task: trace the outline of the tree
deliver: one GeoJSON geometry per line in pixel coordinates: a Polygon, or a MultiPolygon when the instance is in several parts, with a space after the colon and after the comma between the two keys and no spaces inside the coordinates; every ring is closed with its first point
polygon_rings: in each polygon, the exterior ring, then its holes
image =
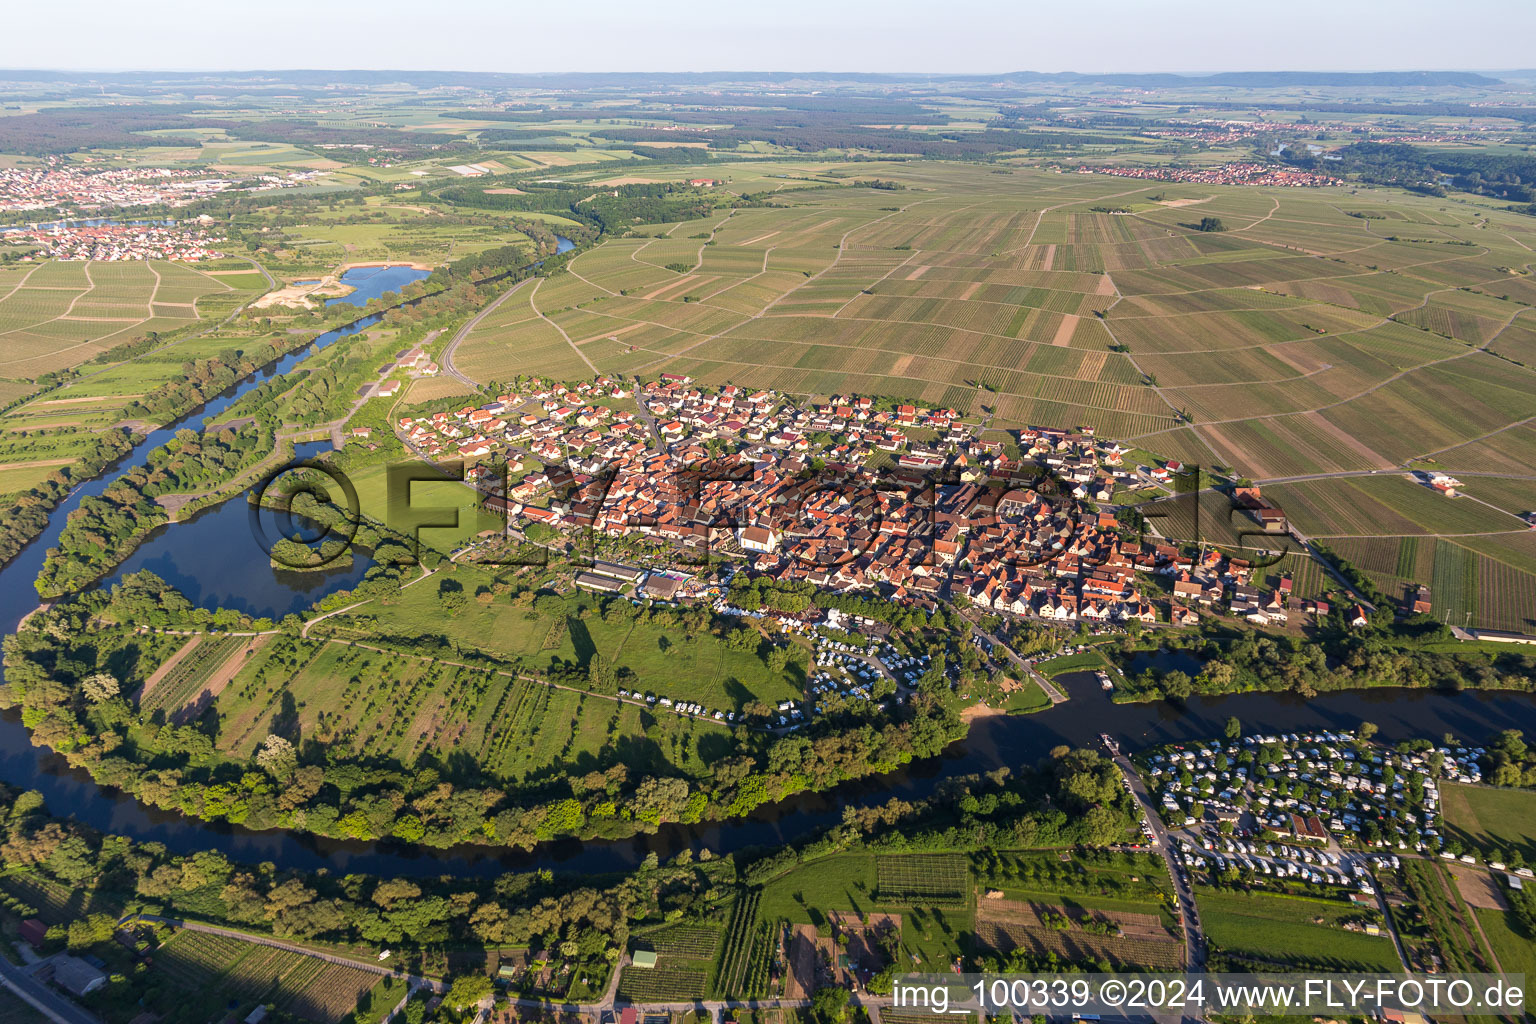
{"type": "Polygon", "coordinates": [[[493,986],[489,977],[481,974],[470,974],[456,979],[443,999],[451,1007],[457,1010],[463,1010],[475,1005],[493,992],[493,986]]]}
{"type": "Polygon", "coordinates": [[[1197,229],[1203,232],[1221,232],[1226,230],[1226,227],[1219,217],[1209,216],[1201,217],[1201,220],[1197,229]]]}
{"type": "Polygon", "coordinates": [[[456,614],[465,604],[468,599],[461,583],[451,579],[443,579],[440,584],[438,590],[438,598],[441,605],[450,615],[456,614]]]}
{"type": "Polygon", "coordinates": [[[592,653],[588,666],[588,672],[589,684],[594,691],[606,694],[613,694],[617,692],[617,675],[613,666],[607,658],[600,652],[592,653]]]}
{"type": "Polygon", "coordinates": [[[87,699],[94,705],[100,705],[120,694],[120,685],[117,679],[109,673],[103,672],[98,672],[86,678],[82,684],[82,690],[87,699]]]}
{"type": "Polygon", "coordinates": [[[1241,735],[1241,724],[1239,718],[1232,716],[1226,720],[1224,732],[1225,736],[1228,740],[1237,740],[1241,735]]]}
{"type": "Polygon", "coordinates": [[[291,741],[277,734],[272,734],[267,736],[254,756],[257,764],[275,778],[281,780],[292,774],[297,765],[297,754],[291,741]]]}
{"type": "Polygon", "coordinates": [[[828,986],[817,989],[812,998],[811,1015],[820,1024],[839,1024],[847,1018],[847,1007],[850,995],[846,988],[828,986]]]}
{"type": "Polygon", "coordinates": [[[1362,721],[1357,732],[1360,739],[1364,741],[1368,741],[1376,735],[1379,730],[1377,724],[1367,721],[1362,721]]]}

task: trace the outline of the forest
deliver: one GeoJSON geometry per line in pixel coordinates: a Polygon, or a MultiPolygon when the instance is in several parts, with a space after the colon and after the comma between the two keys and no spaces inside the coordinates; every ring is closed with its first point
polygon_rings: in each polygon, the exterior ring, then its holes
{"type": "Polygon", "coordinates": [[[1471,150],[1437,150],[1396,143],[1359,142],[1320,155],[1288,148],[1283,155],[1288,163],[1320,173],[1354,173],[1364,181],[1381,184],[1438,187],[1443,178],[1458,189],[1518,202],[1536,201],[1536,157],[1528,155],[1510,155],[1471,150]]]}

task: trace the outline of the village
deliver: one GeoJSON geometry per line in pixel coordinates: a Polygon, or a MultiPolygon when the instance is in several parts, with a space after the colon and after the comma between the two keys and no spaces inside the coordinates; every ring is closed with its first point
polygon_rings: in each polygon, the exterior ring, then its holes
{"type": "Polygon", "coordinates": [[[174,168],[166,167],[87,170],[56,157],[41,165],[0,168],[0,212],[47,211],[97,212],[110,209],[152,206],[182,206],[234,189],[260,191],[301,186],[324,172],[305,170],[229,177],[210,174],[207,168],[174,168]]]}
{"type": "MultiPolygon", "coordinates": [[[[1193,542],[1136,534],[1113,500],[1118,490],[1170,486],[1186,468],[1175,459],[1144,467],[1128,463],[1129,449],[1090,431],[1031,426],[1018,432],[1020,456],[1014,459],[951,411],[845,395],[805,409],[778,394],[727,385],[712,392],[670,373],[637,388],[605,376],[571,386],[539,380],[485,404],[401,417],[395,427],[409,451],[432,462],[461,460],[516,538],[578,534],[640,542],[656,574],[654,594],[645,576],[583,571],[574,582],[584,589],[670,600],[699,598],[708,580],[667,571],[718,554],[749,575],[839,593],[868,593],[927,609],[954,598],[983,611],[1073,625],[1165,624],[1193,627],[1208,615],[1226,613],[1259,625],[1301,625],[1330,615],[1329,601],[1294,595],[1288,574],[1271,581],[1261,565],[1193,542]],[[614,407],[633,396],[639,411],[614,407]]],[[[1283,511],[1252,487],[1236,489],[1233,501],[1266,533],[1282,535],[1288,527],[1283,511]]],[[[422,376],[437,369],[425,352],[411,350],[398,363],[422,376]]],[[[1366,611],[1355,607],[1351,622],[1366,625],[1366,611]]],[[[393,379],[379,393],[394,394],[393,379]]]]}
{"type": "Polygon", "coordinates": [[[0,236],[7,242],[39,245],[41,250],[21,257],[21,262],[43,259],[71,261],[137,261],[157,259],[185,262],[196,262],[221,258],[224,254],[215,247],[225,239],[198,228],[167,224],[62,224],[9,231],[0,236]]]}
{"type": "Polygon", "coordinates": [[[1342,186],[1346,183],[1340,178],[1305,171],[1282,169],[1259,163],[1235,162],[1215,167],[1183,167],[1085,166],[1078,168],[1079,173],[1095,173],[1147,180],[1213,185],[1230,185],[1300,187],[1319,187],[1342,186]]]}

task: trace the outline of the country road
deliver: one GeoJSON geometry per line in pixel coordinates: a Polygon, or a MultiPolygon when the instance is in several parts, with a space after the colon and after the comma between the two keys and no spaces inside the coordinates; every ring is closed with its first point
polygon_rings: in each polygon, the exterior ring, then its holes
{"type": "Polygon", "coordinates": [[[1129,790],[1141,808],[1144,819],[1150,828],[1170,876],[1179,906],[1179,914],[1185,937],[1187,970],[1191,973],[1205,970],[1206,942],[1200,927],[1197,908],[1187,875],[1175,858],[1175,853],[1167,831],[1138,772],[1128,757],[1120,752],[1117,745],[1107,745],[1112,759],[1123,775],[1129,790]]]}
{"type": "Polygon", "coordinates": [[[458,346],[474,328],[512,296],[534,279],[530,278],[518,283],[491,302],[458,329],[445,347],[438,362],[442,372],[477,392],[482,384],[470,378],[456,368],[453,358],[458,346]]]}

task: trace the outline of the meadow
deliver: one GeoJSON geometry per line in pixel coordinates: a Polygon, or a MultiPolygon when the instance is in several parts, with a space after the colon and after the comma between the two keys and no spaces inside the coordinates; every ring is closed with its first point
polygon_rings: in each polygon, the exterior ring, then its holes
{"type": "MultiPolygon", "coordinates": [[[[923,899],[884,899],[879,890],[882,870],[888,879],[892,872],[921,872],[931,877],[932,859],[918,854],[920,863],[907,870],[900,863],[906,855],[879,855],[861,852],[832,855],[798,867],[770,880],[763,886],[758,913],[763,920],[827,927],[833,914],[857,916],[868,912],[899,915],[903,963],[916,956],[921,963],[948,963],[964,949],[965,935],[975,928],[975,903],[966,880],[966,900],[957,904],[947,897],[943,903],[935,904],[923,899]]],[[[953,872],[945,870],[951,882],[957,880],[953,872]]]]}
{"type": "MultiPolygon", "coordinates": [[[[543,613],[495,597],[446,611],[434,584],[408,587],[388,603],[376,601],[335,617],[308,639],[277,637],[248,654],[207,702],[218,716],[217,746],[229,758],[247,759],[270,732],[287,730],[359,754],[403,764],[467,754],[497,777],[524,782],[605,769],[616,763],[703,776],[714,761],[733,752],[740,736],[724,722],[678,715],[669,709],[524,676],[587,663],[599,653],[626,679],[625,686],[679,701],[697,701],[712,711],[741,711],[754,700],[773,703],[803,694],[806,656],[798,647],[783,671],[774,671],[756,651],[737,651],[707,630],[691,637],[675,627],[639,619],[608,620],[580,596],[561,613],[543,613]],[[519,671],[478,667],[436,655],[436,640],[520,666],[519,671]]],[[[175,664],[146,703],[175,703],[180,692],[201,693],[202,662],[190,656],[175,664]]],[[[460,565],[453,577],[473,594],[484,574],[460,565]]]]}
{"type": "Polygon", "coordinates": [[[1536,860],[1536,843],[1530,834],[1529,822],[1536,821],[1536,793],[1527,790],[1446,784],[1442,790],[1443,812],[1447,826],[1469,846],[1486,851],[1498,850],[1506,855],[1518,849],[1529,862],[1536,860]]]}
{"type": "Polygon", "coordinates": [[[1360,909],[1346,902],[1262,893],[1229,893],[1198,887],[1196,893],[1203,928],[1214,951],[1267,964],[1284,964],[1328,969],[1389,972],[1401,969],[1390,938],[1341,929],[1342,922],[1361,917],[1360,909]]]}

